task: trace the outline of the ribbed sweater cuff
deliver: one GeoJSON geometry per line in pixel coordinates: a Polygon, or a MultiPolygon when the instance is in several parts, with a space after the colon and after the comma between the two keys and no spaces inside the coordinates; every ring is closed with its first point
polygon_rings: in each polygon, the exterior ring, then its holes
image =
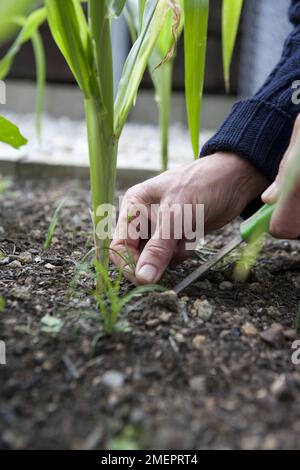
{"type": "Polygon", "coordinates": [[[204,146],[201,152],[201,156],[206,156],[221,151],[234,153],[247,159],[261,171],[270,181],[274,180],[277,174],[279,165],[289,144],[294,124],[294,118],[271,103],[254,99],[250,99],[238,103],[234,106],[231,113],[217,132],[204,146]]]}

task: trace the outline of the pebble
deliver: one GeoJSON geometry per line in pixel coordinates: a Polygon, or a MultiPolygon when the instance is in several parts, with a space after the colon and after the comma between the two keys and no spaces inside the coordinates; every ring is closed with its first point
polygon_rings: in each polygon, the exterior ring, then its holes
{"type": "Polygon", "coordinates": [[[219,289],[222,291],[228,291],[233,290],[233,284],[229,281],[224,281],[219,284],[219,289]]]}
{"type": "Polygon", "coordinates": [[[8,266],[12,269],[18,269],[22,268],[22,265],[20,261],[16,260],[12,261],[8,266]]]}
{"type": "Polygon", "coordinates": [[[274,324],[268,329],[259,335],[266,343],[275,348],[279,349],[283,346],[285,339],[282,326],[278,324],[274,324]]]}
{"type": "Polygon", "coordinates": [[[274,381],[271,385],[270,389],[272,394],[279,400],[288,400],[293,398],[293,393],[290,382],[285,374],[280,374],[274,381]]]}
{"type": "Polygon", "coordinates": [[[297,331],[293,329],[288,329],[290,330],[286,330],[283,332],[285,339],[292,341],[296,340],[297,338],[297,331]]]}
{"type": "Polygon", "coordinates": [[[239,314],[244,317],[245,316],[249,315],[250,312],[249,309],[245,308],[246,307],[241,307],[238,311],[239,314]]]}
{"type": "Polygon", "coordinates": [[[206,340],[206,337],[202,335],[198,335],[193,338],[192,343],[195,348],[199,350],[203,348],[202,347],[204,344],[206,340]]]}
{"type": "Polygon", "coordinates": [[[172,313],[163,312],[159,317],[159,318],[162,323],[166,323],[166,324],[170,322],[172,315],[172,313]]]}
{"type": "Polygon", "coordinates": [[[242,327],[241,329],[243,334],[249,337],[253,337],[257,336],[258,332],[256,328],[252,323],[246,322],[242,327]]]}
{"type": "Polygon", "coordinates": [[[178,312],[179,304],[178,298],[176,292],[170,290],[166,292],[159,292],[161,293],[155,295],[155,300],[161,305],[172,312],[176,313],[178,312]]]}
{"type": "Polygon", "coordinates": [[[31,238],[34,240],[40,240],[42,237],[42,232],[39,230],[32,230],[30,233],[31,238]]]}
{"type": "Polygon", "coordinates": [[[33,262],[33,258],[30,252],[24,252],[19,255],[19,261],[23,264],[31,264],[33,262]]]}
{"type": "Polygon", "coordinates": [[[199,299],[194,302],[193,308],[198,317],[204,321],[209,321],[211,318],[213,314],[214,309],[212,305],[210,304],[208,300],[201,300],[199,299]]]}
{"type": "Polygon", "coordinates": [[[102,383],[107,387],[113,390],[121,388],[124,384],[125,380],[125,376],[121,372],[110,370],[112,371],[109,371],[105,372],[102,378],[102,383]]]}
{"type": "Polygon", "coordinates": [[[204,376],[195,376],[189,380],[189,385],[192,390],[201,394],[205,394],[206,392],[206,381],[204,376]]]}
{"type": "Polygon", "coordinates": [[[11,295],[15,298],[19,300],[27,300],[30,298],[30,294],[29,290],[23,287],[14,287],[10,292],[11,295]]]}
{"type": "Polygon", "coordinates": [[[149,319],[151,320],[146,321],[146,325],[149,327],[155,327],[159,325],[160,324],[160,320],[158,319],[149,319]]]}
{"type": "Polygon", "coordinates": [[[49,263],[47,263],[44,267],[46,268],[44,269],[51,270],[55,270],[56,268],[57,267],[49,263]]]}

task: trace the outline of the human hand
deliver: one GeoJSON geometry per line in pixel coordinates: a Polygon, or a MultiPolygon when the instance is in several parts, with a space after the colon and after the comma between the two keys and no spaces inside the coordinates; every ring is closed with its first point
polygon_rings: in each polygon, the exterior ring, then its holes
{"type": "Polygon", "coordinates": [[[290,144],[281,163],[277,177],[274,183],[266,190],[262,196],[263,201],[268,204],[279,202],[272,217],[270,227],[270,232],[274,237],[284,239],[297,239],[300,235],[300,174],[294,171],[293,165],[296,159],[299,159],[300,117],[298,115],[294,128],[290,144]],[[281,194],[284,186],[287,182],[293,188],[286,194],[281,194]]]}
{"type": "MultiPolygon", "coordinates": [[[[159,221],[163,218],[164,213],[158,210],[155,232],[145,241],[128,237],[122,238],[118,235],[120,227],[130,223],[128,217],[132,209],[139,204],[159,204],[159,207],[177,204],[183,209],[184,205],[190,204],[194,207],[198,204],[204,204],[205,210],[204,220],[205,226],[205,233],[222,227],[240,214],[250,201],[262,192],[267,187],[267,180],[253,165],[237,155],[226,153],[216,153],[185,166],[164,173],[141,184],[136,185],[126,192],[121,209],[116,232],[111,245],[111,259],[117,265],[124,265],[124,261],[117,253],[125,254],[127,250],[131,252],[137,262],[134,281],[140,284],[157,283],[168,266],[171,262],[178,262],[190,256],[193,252],[187,251],[185,245],[186,239],[177,240],[172,236],[167,241],[161,237],[159,221]]],[[[193,218],[195,214],[193,210],[193,218]]]]}

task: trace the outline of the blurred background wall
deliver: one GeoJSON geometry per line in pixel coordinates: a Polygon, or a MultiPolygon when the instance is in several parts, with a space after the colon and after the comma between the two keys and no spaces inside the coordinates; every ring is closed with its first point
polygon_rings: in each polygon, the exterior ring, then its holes
{"type": "MultiPolygon", "coordinates": [[[[225,95],[222,64],[221,35],[221,0],[210,0],[211,6],[209,28],[203,121],[206,128],[213,129],[225,118],[237,96],[249,96],[258,89],[279,59],[284,41],[291,29],[288,19],[288,7],[291,0],[245,0],[241,26],[232,66],[231,93],[229,97],[225,95]]],[[[73,118],[83,118],[83,110],[80,95],[76,90],[73,78],[64,60],[53,41],[47,26],[42,26],[42,34],[47,54],[47,80],[49,85],[46,100],[46,111],[58,116],[63,111],[73,118]]],[[[7,109],[23,112],[34,111],[35,102],[34,93],[35,67],[31,44],[28,42],[17,57],[10,75],[13,81],[8,88],[7,109]]],[[[186,122],[183,93],[184,85],[184,70],[183,39],[178,44],[177,56],[175,64],[173,85],[175,93],[173,100],[174,110],[171,119],[184,123],[186,122]]],[[[157,111],[153,100],[152,85],[148,72],[143,80],[136,109],[132,112],[132,119],[138,121],[157,122],[157,111]]],[[[122,18],[113,24],[113,41],[115,52],[115,60],[114,64],[116,80],[115,87],[120,76],[125,58],[130,46],[129,36],[122,18]]],[[[5,47],[0,49],[0,58],[4,53],[5,47]]]]}

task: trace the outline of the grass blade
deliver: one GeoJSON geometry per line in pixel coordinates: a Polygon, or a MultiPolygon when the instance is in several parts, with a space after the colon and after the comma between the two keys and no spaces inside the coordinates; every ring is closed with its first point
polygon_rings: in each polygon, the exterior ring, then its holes
{"type": "Polygon", "coordinates": [[[209,0],[184,0],[184,5],[185,27],[184,31],[185,41],[185,77],[186,99],[188,122],[193,150],[195,159],[199,157],[199,138],[203,90],[204,83],[206,54],[207,36],[209,9],[209,0]]]}
{"type": "Polygon", "coordinates": [[[0,116],[0,141],[9,145],[16,149],[20,149],[19,148],[27,143],[27,138],[23,137],[19,130],[19,128],[11,122],[2,116],[0,116]]]}
{"type": "Polygon", "coordinates": [[[43,249],[47,249],[52,245],[52,241],[54,233],[58,225],[59,221],[60,214],[62,209],[65,204],[65,200],[63,200],[58,206],[55,211],[49,226],[47,234],[46,239],[43,246],[45,248],[43,249]]]}
{"type": "Polygon", "coordinates": [[[230,85],[230,70],[234,48],[236,41],[240,19],[241,14],[243,5],[243,0],[223,0],[222,15],[222,31],[223,53],[223,58],[224,76],[226,89],[229,93],[230,85]]]}

